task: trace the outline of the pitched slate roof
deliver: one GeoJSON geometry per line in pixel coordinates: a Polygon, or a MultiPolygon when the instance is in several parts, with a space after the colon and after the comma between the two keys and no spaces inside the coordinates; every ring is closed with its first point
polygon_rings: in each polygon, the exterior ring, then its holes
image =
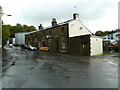
{"type": "MultiPolygon", "coordinates": [[[[49,26],[42,29],[41,30],[49,30],[47,29],[54,28],[55,27],[64,25],[69,23],[70,22],[74,21],[74,19],[72,19],[62,22],[59,23],[53,26],[49,26]]],[[[84,24],[80,21],[81,24],[92,34],[94,34],[85,26],[84,25],[84,24]]],[[[28,34],[32,34],[33,33],[41,31],[40,30],[36,30],[36,31],[29,32],[28,34]]]]}
{"type": "Polygon", "coordinates": [[[54,27],[61,26],[67,24],[72,21],[74,20],[72,19],[66,21],[56,24],[57,25],[47,27],[42,30],[46,30],[54,27]]]}
{"type": "MultiPolygon", "coordinates": [[[[53,28],[59,26],[61,26],[67,24],[72,21],[74,20],[72,19],[62,22],[59,23],[53,26],[49,26],[42,29],[41,30],[49,30],[47,29],[53,28]]],[[[41,31],[40,30],[36,30],[36,31],[29,32],[28,34],[32,34],[33,33],[41,31]]]]}

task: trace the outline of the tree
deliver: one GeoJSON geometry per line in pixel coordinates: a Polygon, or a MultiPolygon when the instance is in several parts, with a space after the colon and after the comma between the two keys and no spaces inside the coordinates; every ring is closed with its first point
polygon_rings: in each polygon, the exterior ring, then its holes
{"type": "Polygon", "coordinates": [[[103,36],[104,32],[103,34],[103,31],[99,30],[100,31],[96,31],[95,35],[98,36],[103,36]]]}
{"type": "Polygon", "coordinates": [[[95,35],[98,36],[105,36],[112,33],[120,32],[120,29],[118,29],[109,31],[108,30],[104,31],[104,32],[100,30],[98,31],[96,31],[95,35]]]}
{"type": "Polygon", "coordinates": [[[10,35],[9,31],[10,25],[2,25],[2,46],[4,46],[7,42],[8,39],[10,35]]]}
{"type": "Polygon", "coordinates": [[[15,37],[15,33],[23,32],[22,31],[22,25],[20,24],[16,24],[16,26],[11,26],[9,29],[10,33],[10,37],[15,37]]]}
{"type": "Polygon", "coordinates": [[[29,32],[29,26],[25,25],[23,25],[22,30],[22,32],[29,32]]]}
{"type": "Polygon", "coordinates": [[[30,27],[29,25],[29,31],[27,32],[30,32],[36,30],[36,28],[35,27],[31,25],[30,27]]]}
{"type": "Polygon", "coordinates": [[[31,25],[32,26],[23,25],[22,30],[24,32],[30,32],[36,30],[36,28],[35,27],[31,25]]]}
{"type": "Polygon", "coordinates": [[[11,26],[10,29],[10,37],[15,37],[15,33],[28,32],[30,32],[35,30],[37,29],[33,26],[29,26],[25,25],[22,26],[21,24],[16,24],[16,26],[11,26]]]}
{"type": "Polygon", "coordinates": [[[21,24],[16,24],[16,26],[6,25],[2,25],[2,45],[5,45],[6,44],[9,37],[13,37],[14,38],[15,37],[15,33],[28,32],[30,32],[35,30],[37,29],[33,26],[29,26],[25,25],[22,26],[21,24]]]}

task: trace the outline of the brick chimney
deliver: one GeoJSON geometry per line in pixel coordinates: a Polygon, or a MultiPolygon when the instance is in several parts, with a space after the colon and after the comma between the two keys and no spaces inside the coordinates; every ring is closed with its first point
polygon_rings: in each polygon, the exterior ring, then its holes
{"type": "Polygon", "coordinates": [[[54,26],[57,25],[57,22],[55,18],[53,18],[51,23],[53,27],[54,26]]]}
{"type": "Polygon", "coordinates": [[[39,27],[38,25],[39,30],[43,29],[43,27],[41,23],[39,27]]]}
{"type": "Polygon", "coordinates": [[[79,21],[79,14],[78,13],[74,13],[73,15],[73,19],[78,19],[79,21]]]}

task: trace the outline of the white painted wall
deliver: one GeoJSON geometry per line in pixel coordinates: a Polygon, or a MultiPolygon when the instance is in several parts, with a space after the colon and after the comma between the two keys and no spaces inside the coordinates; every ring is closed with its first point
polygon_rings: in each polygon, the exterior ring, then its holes
{"type": "Polygon", "coordinates": [[[25,34],[28,34],[26,33],[16,33],[15,36],[15,43],[19,45],[24,44],[25,44],[25,34]]]}
{"type": "Polygon", "coordinates": [[[90,44],[91,50],[90,48],[91,53],[90,56],[98,55],[103,53],[103,39],[102,38],[94,37],[90,37],[90,44]]]}
{"type": "Polygon", "coordinates": [[[69,22],[69,37],[79,36],[88,34],[92,34],[91,33],[80,21],[80,19],[76,18],[78,19],[72,20],[74,21],[69,22]],[[82,29],[79,28],[83,27],[82,28],[82,29]]]}
{"type": "Polygon", "coordinates": [[[8,38],[8,40],[7,40],[7,44],[10,44],[10,42],[11,42],[11,44],[15,44],[15,38],[8,38]],[[12,41],[12,42],[11,41],[12,41]]]}
{"type": "Polygon", "coordinates": [[[13,42],[11,43],[15,44],[15,38],[13,38],[13,42]]]}

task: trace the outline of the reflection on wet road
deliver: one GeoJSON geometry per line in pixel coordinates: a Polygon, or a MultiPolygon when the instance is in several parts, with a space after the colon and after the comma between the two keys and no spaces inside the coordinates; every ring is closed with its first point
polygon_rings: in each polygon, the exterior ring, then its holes
{"type": "Polygon", "coordinates": [[[3,74],[2,76],[3,88],[117,88],[118,86],[118,57],[106,56],[84,57],[81,57],[77,55],[63,54],[54,53],[46,52],[34,51],[22,50],[18,47],[14,47],[13,50],[11,48],[7,47],[7,51],[6,52],[3,56],[3,74]]]}

